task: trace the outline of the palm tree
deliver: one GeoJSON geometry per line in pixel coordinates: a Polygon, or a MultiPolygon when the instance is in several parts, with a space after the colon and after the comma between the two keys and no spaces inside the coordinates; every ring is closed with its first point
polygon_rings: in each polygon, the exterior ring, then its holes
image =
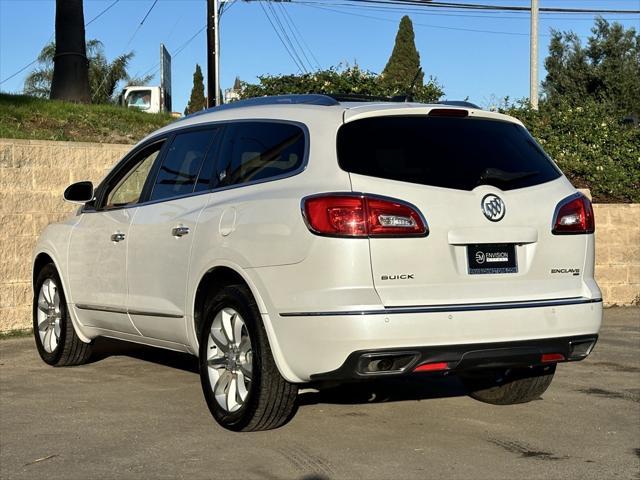
{"type": "MultiPolygon", "coordinates": [[[[87,41],[86,47],[89,67],[88,73],[90,94],[92,103],[109,103],[114,101],[118,86],[122,81],[127,85],[144,85],[152,79],[153,75],[139,78],[131,77],[127,71],[128,66],[135,53],[131,52],[119,56],[110,62],[106,58],[102,42],[95,39],[87,41]]],[[[26,77],[24,88],[24,93],[28,95],[47,98],[51,89],[54,68],[55,44],[52,42],[44,47],[38,56],[39,66],[26,77]]]]}
{"type": "Polygon", "coordinates": [[[56,0],[56,10],[55,27],[56,45],[50,95],[51,98],[75,102],[90,103],[90,97],[88,73],[88,64],[86,54],[83,0],[56,0]]]}

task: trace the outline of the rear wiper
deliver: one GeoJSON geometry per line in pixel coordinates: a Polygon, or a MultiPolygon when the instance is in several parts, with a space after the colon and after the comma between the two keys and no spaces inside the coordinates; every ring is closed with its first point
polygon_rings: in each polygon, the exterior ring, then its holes
{"type": "Polygon", "coordinates": [[[477,181],[476,186],[487,183],[487,181],[492,180],[496,180],[503,183],[508,183],[538,174],[540,171],[516,172],[509,172],[496,168],[486,168],[482,173],[477,181]]]}

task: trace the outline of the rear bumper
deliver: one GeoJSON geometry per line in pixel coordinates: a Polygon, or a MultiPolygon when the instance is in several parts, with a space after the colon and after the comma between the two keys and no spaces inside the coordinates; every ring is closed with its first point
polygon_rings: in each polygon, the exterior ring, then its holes
{"type": "Polygon", "coordinates": [[[411,351],[419,353],[414,365],[447,355],[455,369],[471,368],[471,359],[479,360],[473,368],[487,368],[497,365],[498,350],[511,346],[519,350],[505,353],[504,364],[528,364],[536,356],[538,364],[542,353],[566,353],[573,338],[597,338],[602,318],[602,299],[575,298],[558,300],[456,305],[346,312],[309,312],[294,314],[282,314],[271,321],[281,357],[277,361],[284,363],[292,374],[288,380],[296,382],[324,379],[340,379],[361,378],[352,362],[363,354],[390,351],[411,351]],[[470,354],[478,350],[483,354],[470,354]]]}
{"type": "Polygon", "coordinates": [[[483,369],[526,367],[565,361],[578,361],[587,357],[597,342],[598,335],[584,335],[580,336],[494,343],[453,345],[399,349],[388,349],[352,352],[340,368],[330,372],[311,375],[311,381],[360,380],[383,377],[405,375],[421,372],[441,373],[448,372],[453,373],[483,369]],[[383,362],[387,362],[387,369],[379,370],[383,362]]]}

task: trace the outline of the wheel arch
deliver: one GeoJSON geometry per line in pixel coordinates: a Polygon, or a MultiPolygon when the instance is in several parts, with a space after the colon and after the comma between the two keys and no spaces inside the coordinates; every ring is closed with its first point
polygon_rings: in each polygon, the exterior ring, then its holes
{"type": "Polygon", "coordinates": [[[33,261],[32,276],[32,286],[35,290],[35,284],[38,276],[41,270],[49,263],[53,264],[60,276],[60,270],[58,266],[53,258],[49,253],[43,251],[38,253],[35,257],[33,261]]]}
{"type": "Polygon", "coordinates": [[[207,297],[223,287],[228,285],[237,284],[245,285],[250,291],[258,307],[262,321],[266,331],[270,347],[277,367],[283,377],[288,381],[294,383],[299,383],[303,381],[295,375],[287,363],[277,340],[265,302],[257,287],[243,269],[235,265],[225,264],[214,265],[202,274],[193,294],[193,315],[189,327],[191,331],[187,334],[193,337],[193,351],[198,352],[199,334],[202,323],[201,313],[204,307],[204,303],[207,297]]]}
{"type": "Polygon", "coordinates": [[[41,270],[48,264],[52,264],[56,270],[60,279],[65,296],[67,305],[67,311],[75,330],[76,334],[84,343],[91,343],[91,338],[85,334],[79,321],[76,316],[75,310],[71,307],[72,303],[69,301],[72,297],[69,290],[67,282],[60,265],[53,253],[48,250],[42,248],[34,252],[32,267],[32,290],[35,295],[35,286],[37,278],[41,270]]]}

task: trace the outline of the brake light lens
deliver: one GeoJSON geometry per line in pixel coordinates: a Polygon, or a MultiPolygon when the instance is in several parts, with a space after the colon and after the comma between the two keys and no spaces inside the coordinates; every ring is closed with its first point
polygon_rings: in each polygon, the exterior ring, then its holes
{"type": "Polygon", "coordinates": [[[341,237],[398,237],[425,236],[429,233],[426,223],[416,208],[402,201],[369,195],[347,194],[327,194],[308,197],[303,200],[303,208],[307,225],[312,232],[322,235],[341,237]]]}
{"type": "Polygon", "coordinates": [[[428,116],[447,117],[456,117],[461,118],[469,116],[469,111],[465,109],[443,108],[435,108],[428,111],[428,116]]]}
{"type": "Polygon", "coordinates": [[[569,197],[560,202],[556,208],[556,212],[553,221],[553,226],[552,233],[556,235],[579,234],[589,234],[595,232],[595,222],[593,209],[590,200],[581,194],[569,197]]]}

